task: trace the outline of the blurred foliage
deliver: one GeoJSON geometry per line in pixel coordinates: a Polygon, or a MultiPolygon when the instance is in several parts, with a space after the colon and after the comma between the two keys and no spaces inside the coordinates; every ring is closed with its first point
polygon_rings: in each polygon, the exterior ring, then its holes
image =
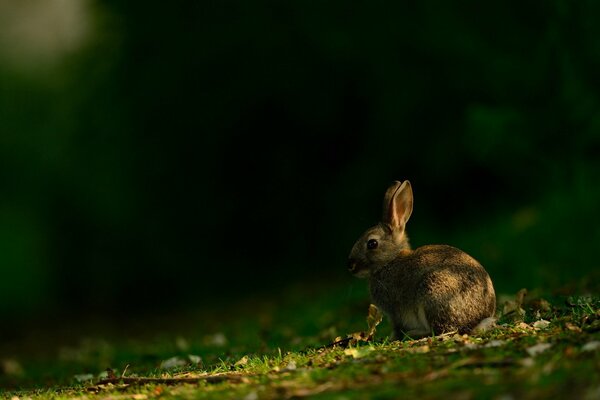
{"type": "MultiPolygon", "coordinates": [[[[85,40],[42,52],[54,57],[36,57],[32,40],[54,36],[53,29],[30,35],[26,28],[0,28],[0,81],[0,269],[0,313],[5,315],[57,310],[66,313],[88,311],[111,313],[126,306],[169,307],[252,293],[304,279],[332,279],[345,274],[345,257],[357,235],[378,219],[380,199],[389,180],[410,178],[415,189],[415,211],[408,228],[415,245],[443,242],[459,246],[483,261],[500,291],[513,291],[521,286],[577,283],[599,267],[593,251],[600,241],[598,205],[600,201],[600,51],[599,2],[452,2],[430,0],[411,4],[329,2],[323,3],[257,1],[144,3],[85,2],[77,25],[85,40]],[[33,51],[14,52],[20,46],[33,51]]],[[[70,40],[71,35],[58,35],[45,46],[70,40]]],[[[27,14],[35,21],[35,6],[27,14]]]]}

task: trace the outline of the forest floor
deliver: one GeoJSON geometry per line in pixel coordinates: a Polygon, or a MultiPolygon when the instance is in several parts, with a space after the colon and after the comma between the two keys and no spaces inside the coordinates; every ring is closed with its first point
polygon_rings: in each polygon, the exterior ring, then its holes
{"type": "Polygon", "coordinates": [[[59,330],[45,336],[31,335],[0,346],[0,393],[1,399],[124,399],[141,400],[158,398],[261,399],[317,398],[322,399],[387,398],[520,399],[559,398],[600,399],[600,298],[593,296],[524,296],[525,292],[499,299],[497,325],[486,332],[475,335],[447,334],[415,340],[388,341],[389,325],[386,321],[377,326],[378,318],[360,293],[326,290],[309,293],[298,287],[277,302],[253,302],[186,317],[186,324],[176,324],[165,316],[137,324],[114,324],[112,329],[96,329],[107,324],[101,321],[75,334],[59,330]]]}

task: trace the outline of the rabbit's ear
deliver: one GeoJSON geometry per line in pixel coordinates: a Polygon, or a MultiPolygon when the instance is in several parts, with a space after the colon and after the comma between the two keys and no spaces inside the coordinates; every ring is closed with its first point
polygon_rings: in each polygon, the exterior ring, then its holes
{"type": "Polygon", "coordinates": [[[387,222],[390,218],[390,207],[393,197],[395,193],[401,185],[401,182],[397,181],[394,181],[387,190],[384,196],[383,205],[383,209],[382,222],[387,222]]]}
{"type": "Polygon", "coordinates": [[[410,182],[407,180],[402,183],[397,181],[389,187],[384,198],[383,222],[389,225],[393,229],[404,229],[406,223],[411,215],[413,207],[413,197],[412,188],[410,182]]]}

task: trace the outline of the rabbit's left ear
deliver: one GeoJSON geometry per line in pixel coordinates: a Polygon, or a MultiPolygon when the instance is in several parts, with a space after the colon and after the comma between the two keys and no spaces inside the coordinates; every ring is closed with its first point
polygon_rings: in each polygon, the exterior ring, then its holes
{"type": "Polygon", "coordinates": [[[391,228],[395,230],[397,229],[404,230],[406,223],[410,217],[413,209],[413,194],[410,182],[407,180],[400,184],[397,181],[393,187],[395,189],[390,199],[386,198],[389,202],[386,209],[384,209],[384,223],[387,223],[391,228]]]}

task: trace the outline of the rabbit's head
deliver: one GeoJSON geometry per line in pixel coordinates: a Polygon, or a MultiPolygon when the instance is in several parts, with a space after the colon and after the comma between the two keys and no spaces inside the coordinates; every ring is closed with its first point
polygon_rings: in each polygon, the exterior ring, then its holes
{"type": "Polygon", "coordinates": [[[384,197],[382,221],[378,224],[368,229],[357,241],[352,248],[348,261],[348,270],[356,276],[363,278],[368,277],[370,272],[389,263],[397,257],[402,250],[411,250],[405,231],[405,226],[411,214],[413,207],[413,195],[410,182],[407,180],[403,182],[396,181],[388,188],[384,197]]]}

